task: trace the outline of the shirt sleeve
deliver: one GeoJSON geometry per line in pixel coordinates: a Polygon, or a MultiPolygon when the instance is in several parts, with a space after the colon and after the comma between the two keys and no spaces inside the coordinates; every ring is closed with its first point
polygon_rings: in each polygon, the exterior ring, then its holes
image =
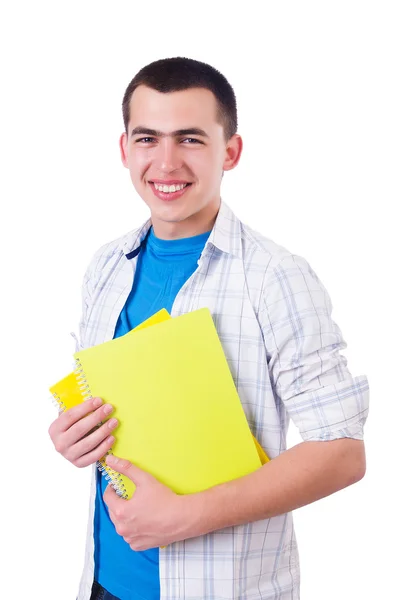
{"type": "Polygon", "coordinates": [[[91,296],[92,292],[91,287],[91,271],[90,266],[85,272],[82,284],[81,291],[81,313],[79,323],[79,331],[78,336],[73,330],[70,334],[73,338],[75,343],[75,347],[74,351],[77,352],[85,348],[85,338],[87,318],[88,309],[91,296]]]}
{"type": "Polygon", "coordinates": [[[79,339],[77,340],[78,350],[82,350],[85,346],[85,335],[87,319],[87,313],[90,299],[91,295],[90,283],[89,270],[87,270],[84,276],[81,291],[81,315],[79,325],[79,339]]]}
{"type": "Polygon", "coordinates": [[[93,256],[88,266],[84,275],[81,290],[81,315],[79,325],[79,340],[77,340],[78,350],[84,349],[86,346],[86,332],[88,317],[92,305],[94,293],[96,285],[95,282],[97,278],[97,275],[100,270],[102,257],[104,253],[103,251],[106,246],[102,246],[93,256]]]}
{"type": "Polygon", "coordinates": [[[269,267],[264,282],[261,321],[267,355],[268,366],[274,394],[282,401],[289,415],[298,428],[303,440],[331,440],[346,437],[363,440],[363,428],[368,414],[369,390],[367,379],[364,375],[353,377],[348,370],[346,358],[339,352],[347,347],[339,328],[331,318],[332,306],[328,293],[306,260],[298,256],[290,254],[279,261],[274,268],[269,267]]]}

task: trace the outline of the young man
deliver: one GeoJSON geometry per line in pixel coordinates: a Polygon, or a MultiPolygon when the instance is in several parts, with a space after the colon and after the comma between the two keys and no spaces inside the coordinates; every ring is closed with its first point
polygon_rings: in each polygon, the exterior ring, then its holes
{"type": "MultiPolygon", "coordinates": [[[[368,408],[368,385],[365,376],[352,378],[339,351],[346,346],[337,325],[332,321],[330,298],[308,263],[240,222],[219,195],[223,173],[238,166],[243,144],[237,132],[237,113],[234,92],[226,78],[210,66],[190,59],[175,58],[157,61],[143,68],[127,87],[123,102],[125,129],[120,141],[122,164],[129,169],[133,185],[150,210],[151,218],[143,226],[102,247],[93,258],[83,282],[83,314],[80,331],[80,347],[89,347],[124,334],[164,306],[174,317],[205,306],[211,310],[251,430],[272,460],[252,474],[196,494],[178,496],[155,478],[119,457],[107,460],[111,467],[133,479],[138,488],[130,501],[121,500],[94,468],[86,558],[78,599],[214,600],[227,599],[289,600],[299,598],[299,564],[291,511],[319,499],[362,479],[365,469],[363,430],[368,408]],[[289,417],[298,425],[304,442],[286,451],[286,437],[289,417]]],[[[117,434],[117,422],[111,420],[89,434],[112,410],[99,399],[93,399],[59,416],[49,429],[56,449],[78,467],[92,465],[107,452],[117,434]]]]}

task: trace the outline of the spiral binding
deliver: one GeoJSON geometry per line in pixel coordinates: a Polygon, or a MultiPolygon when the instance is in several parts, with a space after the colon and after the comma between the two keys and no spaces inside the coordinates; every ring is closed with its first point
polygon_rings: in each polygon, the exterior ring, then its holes
{"type": "Polygon", "coordinates": [[[93,397],[90,390],[89,385],[82,367],[81,362],[77,357],[75,360],[75,367],[74,371],[76,376],[76,379],[84,401],[89,400],[93,397]]]}
{"type": "MultiPolygon", "coordinates": [[[[118,495],[123,498],[128,499],[127,491],[120,474],[115,471],[108,466],[105,461],[108,455],[112,454],[112,448],[110,448],[105,455],[104,458],[96,462],[97,467],[106,481],[110,483],[118,495]]],[[[76,357],[75,362],[75,373],[78,385],[85,402],[93,397],[87,380],[80,360],[76,357]]],[[[98,427],[102,425],[104,422],[99,422],[98,427]]]]}
{"type": "Polygon", "coordinates": [[[54,407],[58,409],[60,412],[64,412],[66,410],[66,406],[65,405],[57,393],[53,393],[51,397],[51,401],[54,407]]]}
{"type": "MultiPolygon", "coordinates": [[[[125,499],[128,499],[128,496],[126,488],[121,478],[121,475],[112,469],[103,461],[98,461],[97,466],[102,475],[112,486],[115,490],[118,496],[125,499]]],[[[112,454],[112,449],[111,447],[105,456],[112,454]]]]}

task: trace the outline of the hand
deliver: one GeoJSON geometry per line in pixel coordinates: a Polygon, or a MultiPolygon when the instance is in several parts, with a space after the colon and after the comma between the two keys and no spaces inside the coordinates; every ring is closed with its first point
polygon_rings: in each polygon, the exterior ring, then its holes
{"type": "Polygon", "coordinates": [[[62,413],[51,425],[48,431],[56,450],[74,465],[80,468],[93,464],[104,456],[111,447],[114,441],[114,437],[109,435],[118,424],[117,419],[111,419],[97,428],[98,424],[106,419],[114,408],[108,404],[103,405],[101,398],[92,398],[62,413]]]}
{"type": "Polygon", "coordinates": [[[154,476],[125,460],[110,455],[106,457],[106,462],[113,470],[126,476],[135,484],[136,488],[130,501],[123,499],[118,496],[112,486],[108,485],[103,497],[109,509],[109,514],[118,534],[122,536],[133,550],[140,551],[160,546],[164,546],[184,538],[185,512],[185,496],[179,495],[157,480],[154,476]]]}

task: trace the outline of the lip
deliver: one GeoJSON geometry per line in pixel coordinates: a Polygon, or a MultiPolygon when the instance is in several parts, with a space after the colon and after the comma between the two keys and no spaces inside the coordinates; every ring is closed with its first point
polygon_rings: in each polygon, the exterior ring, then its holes
{"type": "Polygon", "coordinates": [[[156,183],[162,185],[170,185],[174,184],[178,185],[188,183],[192,183],[186,180],[168,180],[152,179],[154,180],[149,180],[149,183],[156,183]]]}
{"type": "MultiPolygon", "coordinates": [[[[162,192],[156,189],[153,182],[149,182],[149,184],[155,196],[161,200],[166,201],[164,202],[169,202],[177,199],[184,195],[191,186],[192,184],[188,185],[184,188],[181,190],[173,192],[168,193],[166,192],[162,192]]],[[[188,182],[183,182],[186,183],[190,183],[188,182]]]]}

